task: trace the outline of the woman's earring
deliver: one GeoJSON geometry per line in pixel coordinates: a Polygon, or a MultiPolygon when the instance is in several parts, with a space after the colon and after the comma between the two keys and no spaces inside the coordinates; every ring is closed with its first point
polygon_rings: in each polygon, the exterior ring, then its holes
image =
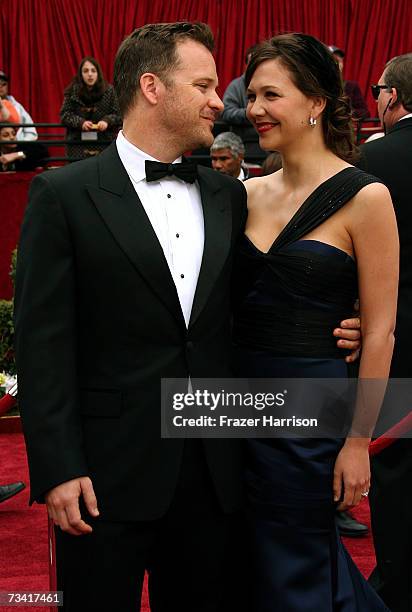
{"type": "Polygon", "coordinates": [[[317,122],[316,118],[312,117],[312,114],[309,119],[309,124],[313,129],[316,126],[317,122]]]}

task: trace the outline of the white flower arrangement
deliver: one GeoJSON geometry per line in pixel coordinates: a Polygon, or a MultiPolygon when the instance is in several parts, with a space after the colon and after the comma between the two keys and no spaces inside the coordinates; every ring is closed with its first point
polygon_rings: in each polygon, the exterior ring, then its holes
{"type": "Polygon", "coordinates": [[[3,371],[4,372],[0,372],[0,397],[1,397],[9,392],[8,391],[17,383],[17,378],[16,376],[12,376],[8,374],[3,371]]]}

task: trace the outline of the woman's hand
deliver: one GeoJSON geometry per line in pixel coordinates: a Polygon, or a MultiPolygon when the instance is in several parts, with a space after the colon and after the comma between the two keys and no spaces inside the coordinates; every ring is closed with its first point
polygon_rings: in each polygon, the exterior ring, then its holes
{"type": "Polygon", "coordinates": [[[103,131],[107,130],[108,126],[108,123],[106,121],[102,120],[101,120],[97,123],[97,127],[99,131],[103,131]]]}
{"type": "Polygon", "coordinates": [[[11,152],[13,153],[9,153],[0,155],[0,163],[6,165],[15,161],[21,157],[15,152],[11,152]]]}
{"type": "Polygon", "coordinates": [[[88,120],[86,121],[84,121],[82,125],[82,131],[91,131],[93,128],[93,122],[88,120]]]}
{"type": "Polygon", "coordinates": [[[334,479],[333,484],[334,502],[340,501],[343,492],[343,499],[336,509],[343,511],[354,506],[358,505],[362,498],[364,493],[368,493],[370,488],[370,468],[369,453],[368,449],[369,445],[369,439],[363,438],[348,438],[337,457],[334,469],[334,479]]]}
{"type": "Polygon", "coordinates": [[[352,352],[344,358],[347,363],[356,361],[359,356],[361,345],[360,318],[353,318],[351,319],[347,319],[341,322],[341,327],[335,328],[333,332],[334,336],[338,338],[337,343],[338,348],[349,350],[352,352]]]}

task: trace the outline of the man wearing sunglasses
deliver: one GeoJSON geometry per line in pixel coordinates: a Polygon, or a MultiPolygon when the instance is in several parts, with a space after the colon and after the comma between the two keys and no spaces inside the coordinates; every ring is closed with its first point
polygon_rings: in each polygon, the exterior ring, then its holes
{"type": "MultiPolygon", "coordinates": [[[[377,85],[372,85],[372,92],[377,102],[377,110],[386,136],[362,146],[362,168],[380,178],[390,190],[397,218],[400,238],[400,274],[397,321],[395,333],[396,340],[391,369],[391,378],[412,378],[412,362],[410,354],[410,342],[412,338],[412,222],[411,191],[412,162],[412,53],[392,58],[386,65],[377,85]]],[[[372,485],[370,495],[372,522],[377,564],[370,580],[392,612],[410,612],[412,608],[412,564],[411,560],[412,544],[412,490],[411,485],[412,463],[412,438],[397,439],[393,444],[374,457],[372,463],[372,485]]],[[[386,430],[410,410],[410,398],[406,398],[404,411],[400,402],[395,415],[393,410],[382,410],[382,427],[386,430]]]]}

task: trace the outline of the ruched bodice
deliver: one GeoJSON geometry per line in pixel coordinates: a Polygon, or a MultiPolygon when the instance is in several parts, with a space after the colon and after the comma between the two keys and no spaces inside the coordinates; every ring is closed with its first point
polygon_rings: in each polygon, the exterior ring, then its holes
{"type": "Polygon", "coordinates": [[[352,198],[362,187],[378,180],[355,168],[349,167],[332,176],[311,193],[276,239],[267,253],[261,252],[245,235],[239,245],[235,267],[235,297],[234,340],[236,345],[258,350],[266,350],[277,356],[316,357],[343,357],[343,352],[337,348],[332,331],[339,325],[341,320],[351,315],[357,295],[357,280],[356,263],[347,253],[329,244],[304,238],[314,229],[324,222],[352,198]]]}
{"type": "Polygon", "coordinates": [[[347,318],[352,312],[357,295],[357,277],[355,261],[343,251],[328,244],[313,240],[299,240],[268,254],[260,252],[245,235],[238,251],[237,269],[244,272],[242,286],[238,287],[238,297],[235,312],[234,338],[237,345],[259,350],[268,350],[274,355],[308,357],[342,357],[342,350],[338,349],[332,332],[342,319],[347,318]]]}

